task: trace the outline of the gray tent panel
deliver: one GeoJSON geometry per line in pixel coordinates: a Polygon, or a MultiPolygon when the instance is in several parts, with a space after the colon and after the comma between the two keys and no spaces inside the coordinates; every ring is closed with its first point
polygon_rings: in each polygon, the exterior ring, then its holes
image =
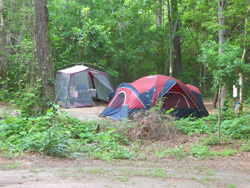
{"type": "Polygon", "coordinates": [[[93,106],[92,96],[102,100],[107,101],[108,94],[113,91],[110,81],[107,74],[84,66],[75,66],[70,68],[58,71],[57,74],[55,83],[56,101],[59,104],[64,107],[76,107],[93,106]]]}

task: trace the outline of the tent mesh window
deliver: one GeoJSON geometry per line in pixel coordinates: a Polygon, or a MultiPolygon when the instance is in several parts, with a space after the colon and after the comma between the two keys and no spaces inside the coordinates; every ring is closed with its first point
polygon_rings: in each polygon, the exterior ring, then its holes
{"type": "Polygon", "coordinates": [[[94,78],[93,81],[94,79],[94,83],[96,90],[97,98],[102,100],[107,101],[107,97],[112,90],[113,92],[113,90],[110,85],[108,80],[107,80],[106,76],[98,74],[93,74],[94,78]]]}
{"type": "Polygon", "coordinates": [[[68,89],[69,77],[62,75],[64,74],[59,74],[56,80],[55,89],[57,95],[56,98],[56,102],[58,102],[63,104],[67,104],[68,102],[68,89]]]}
{"type": "Polygon", "coordinates": [[[182,95],[175,93],[168,93],[162,98],[165,98],[164,104],[162,106],[163,109],[180,108],[189,108],[188,102],[182,95]]]}
{"type": "Polygon", "coordinates": [[[84,72],[80,72],[72,76],[70,84],[69,94],[70,98],[70,104],[76,106],[74,105],[81,104],[92,104],[92,100],[90,95],[89,86],[88,73],[84,72]]]}
{"type": "Polygon", "coordinates": [[[112,108],[120,108],[121,109],[125,99],[125,94],[122,92],[123,93],[119,93],[110,106],[112,108]]]}

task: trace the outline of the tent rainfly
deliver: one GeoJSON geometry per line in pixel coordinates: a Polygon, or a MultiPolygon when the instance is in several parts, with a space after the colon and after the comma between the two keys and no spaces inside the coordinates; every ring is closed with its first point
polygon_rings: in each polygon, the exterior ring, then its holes
{"type": "Polygon", "coordinates": [[[113,91],[112,86],[107,74],[103,72],[81,65],[77,65],[70,68],[65,69],[57,71],[56,75],[55,86],[55,91],[56,97],[55,101],[63,107],[71,108],[78,107],[93,106],[93,102],[92,98],[101,99],[99,100],[107,101],[108,94],[113,91]]]}
{"type": "Polygon", "coordinates": [[[118,120],[122,118],[122,105],[128,105],[128,114],[130,117],[136,112],[140,110],[149,110],[153,106],[159,101],[163,100],[162,109],[167,110],[174,108],[171,114],[179,118],[191,116],[201,117],[209,115],[203,103],[202,97],[199,89],[192,85],[185,84],[175,78],[162,75],[153,75],[141,78],[137,80],[132,83],[123,83],[119,85],[112,100],[110,101],[108,105],[100,115],[100,117],[105,116],[118,120]]]}

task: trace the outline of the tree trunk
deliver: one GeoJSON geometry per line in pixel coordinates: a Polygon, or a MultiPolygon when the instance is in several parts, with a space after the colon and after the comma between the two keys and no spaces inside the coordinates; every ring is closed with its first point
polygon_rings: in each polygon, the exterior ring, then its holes
{"type": "Polygon", "coordinates": [[[169,0],[167,0],[168,14],[169,30],[169,76],[171,76],[172,78],[173,74],[173,68],[172,53],[172,32],[171,19],[170,8],[170,4],[169,0]]]}
{"type": "Polygon", "coordinates": [[[179,20],[178,15],[179,17],[178,8],[178,4],[176,0],[172,0],[171,2],[172,12],[171,17],[173,18],[172,25],[176,26],[175,27],[173,32],[174,32],[173,44],[174,52],[174,62],[173,75],[178,78],[181,76],[182,67],[181,56],[181,36],[179,34],[179,23],[181,23],[177,20],[179,20]]]}
{"type": "Polygon", "coordinates": [[[222,45],[226,42],[227,36],[227,30],[224,28],[223,28],[226,24],[226,19],[225,14],[224,16],[228,3],[228,1],[226,0],[217,0],[218,2],[218,13],[219,29],[219,53],[220,55],[223,51],[223,49],[222,45]]]}
{"type": "Polygon", "coordinates": [[[218,99],[218,97],[219,93],[218,95],[219,91],[217,90],[214,95],[213,104],[213,108],[216,108],[216,106],[218,99]]]}
{"type": "Polygon", "coordinates": [[[162,10],[163,3],[163,0],[156,0],[156,27],[162,27],[162,17],[163,13],[162,15],[163,8],[162,10]]]}
{"type": "MultiPolygon", "coordinates": [[[[249,7],[246,14],[245,19],[245,27],[244,42],[244,48],[242,58],[243,62],[241,63],[244,63],[245,57],[246,59],[247,45],[247,38],[248,30],[247,32],[248,21],[248,17],[250,10],[250,0],[249,1],[249,7]]],[[[239,108],[239,112],[241,112],[243,109],[243,74],[241,73],[239,73],[239,81],[240,89],[239,100],[240,104],[241,104],[239,108]]]]}
{"type": "MultiPolygon", "coordinates": [[[[125,53],[124,37],[124,30],[123,15],[120,15],[118,24],[119,28],[119,32],[121,41],[121,45],[120,46],[123,52],[124,51],[125,53]]],[[[123,54],[122,53],[122,57],[120,63],[120,78],[121,82],[125,82],[126,78],[125,75],[126,77],[126,70],[127,68],[125,62],[125,58],[123,54]]],[[[122,0],[122,7],[124,4],[124,0],[122,0]]]]}
{"type": "MultiPolygon", "coordinates": [[[[227,37],[227,30],[224,28],[222,27],[226,26],[226,21],[225,12],[228,4],[228,0],[217,0],[218,2],[218,12],[219,30],[219,54],[222,54],[223,52],[223,45],[226,41],[227,37]]],[[[222,98],[219,100],[223,101],[225,100],[227,92],[219,92],[219,96],[221,94],[223,94],[224,95],[218,97],[222,98]]],[[[221,108],[223,108],[224,104],[224,102],[221,103],[221,108]]],[[[225,87],[227,86],[223,85],[219,87],[225,87]]],[[[225,88],[223,88],[224,91],[228,90],[225,88]]],[[[215,105],[216,107],[216,103],[214,103],[215,105]]],[[[220,108],[219,110],[221,110],[220,108]]]]}
{"type": "MultiPolygon", "coordinates": [[[[119,24],[119,29],[121,41],[121,47],[123,51],[125,51],[124,42],[123,26],[124,28],[122,19],[120,16],[120,20],[118,24],[119,24]]],[[[126,68],[126,66],[124,64],[124,57],[122,57],[122,59],[120,63],[120,72],[121,72],[120,76],[121,82],[125,82],[126,68]]]]}
{"type": "Polygon", "coordinates": [[[207,91],[206,78],[206,74],[207,70],[206,72],[207,68],[205,63],[203,66],[203,90],[205,95],[207,95],[207,91]]]}
{"type": "Polygon", "coordinates": [[[35,12],[35,18],[36,22],[35,29],[36,40],[37,52],[38,63],[39,73],[39,77],[41,80],[42,87],[41,88],[41,94],[40,96],[42,100],[42,113],[46,112],[49,107],[50,109],[50,106],[49,102],[53,100],[54,100],[54,86],[53,82],[54,78],[53,73],[53,63],[51,62],[50,53],[49,27],[49,18],[47,4],[47,0],[34,0],[35,12]]]}
{"type": "Polygon", "coordinates": [[[7,22],[6,24],[7,18],[7,11],[5,5],[5,0],[2,0],[0,5],[1,21],[1,38],[0,49],[0,53],[1,71],[1,80],[3,83],[2,85],[1,83],[1,88],[5,90],[7,89],[7,61],[6,52],[7,54],[6,48],[7,36],[6,32],[6,28],[7,22]]]}
{"type": "Polygon", "coordinates": [[[37,56],[35,48],[36,44],[35,31],[35,21],[33,17],[32,18],[32,22],[31,20],[32,26],[32,28],[30,30],[30,36],[32,36],[32,42],[31,57],[30,74],[30,87],[33,87],[34,85],[34,83],[37,79],[37,70],[36,66],[37,60],[37,56]]]}
{"type": "MultiPolygon", "coordinates": [[[[220,56],[223,52],[223,45],[226,41],[227,37],[227,30],[224,28],[222,28],[226,25],[226,21],[225,12],[228,4],[227,0],[217,0],[218,2],[218,12],[219,30],[219,54],[220,56]]],[[[220,144],[220,127],[222,116],[222,109],[224,105],[225,97],[226,99],[227,89],[223,82],[220,84],[219,93],[219,109],[218,126],[218,139],[220,144]]]]}

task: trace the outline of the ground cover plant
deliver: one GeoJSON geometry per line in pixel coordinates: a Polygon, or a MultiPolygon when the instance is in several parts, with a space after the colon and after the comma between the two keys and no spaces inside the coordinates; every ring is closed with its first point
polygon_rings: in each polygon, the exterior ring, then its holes
{"type": "Polygon", "coordinates": [[[222,138],[220,146],[216,136],[217,126],[217,115],[211,115],[202,119],[185,118],[177,121],[167,113],[163,113],[157,106],[149,111],[145,114],[137,114],[134,119],[118,122],[109,120],[101,121],[80,121],[56,110],[57,106],[53,108],[49,109],[45,115],[29,117],[20,115],[15,116],[2,114],[0,122],[0,151],[3,153],[7,152],[11,153],[38,152],[43,155],[48,155],[64,157],[81,157],[107,160],[116,159],[147,159],[152,158],[156,159],[171,158],[179,160],[189,157],[193,157],[202,159],[220,156],[231,156],[237,153],[250,151],[249,137],[250,133],[250,117],[248,113],[244,113],[239,115],[233,113],[227,115],[221,125],[222,138]]]}
{"type": "Polygon", "coordinates": [[[83,157],[89,156],[90,157],[106,159],[115,158],[129,158],[130,154],[121,143],[126,142],[124,138],[117,133],[114,133],[115,130],[111,127],[107,128],[105,132],[99,132],[98,130],[99,122],[82,122],[76,118],[72,118],[63,114],[59,114],[52,109],[49,109],[45,115],[34,117],[27,117],[17,116],[9,117],[0,121],[0,147],[2,152],[6,151],[11,152],[22,152],[26,151],[35,152],[40,152],[41,154],[52,155],[63,157],[70,157],[74,156],[83,157]]]}

